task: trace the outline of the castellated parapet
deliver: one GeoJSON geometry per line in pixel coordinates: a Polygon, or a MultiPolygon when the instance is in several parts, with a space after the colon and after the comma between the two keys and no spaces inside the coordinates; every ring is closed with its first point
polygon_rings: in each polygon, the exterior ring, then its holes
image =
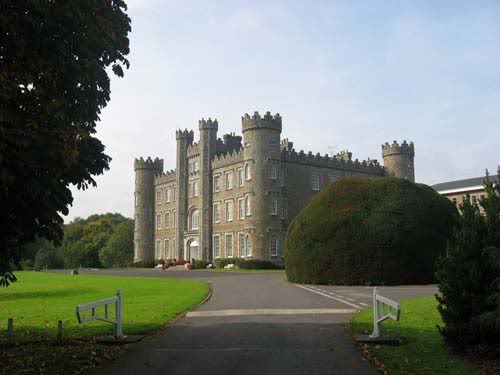
{"type": "Polygon", "coordinates": [[[176,139],[178,140],[185,139],[187,140],[187,144],[192,144],[194,139],[194,131],[192,130],[186,130],[188,129],[182,130],[180,129],[176,131],[176,139]]]}
{"type": "Polygon", "coordinates": [[[243,161],[244,157],[243,148],[238,149],[240,150],[233,150],[229,152],[216,155],[212,160],[212,168],[214,169],[227,166],[234,164],[240,163],[243,161]]]}
{"type": "Polygon", "coordinates": [[[200,121],[199,119],[199,130],[204,130],[206,129],[218,131],[218,123],[217,119],[211,120],[213,119],[209,118],[206,121],[203,117],[200,121]]]}
{"type": "Polygon", "coordinates": [[[354,161],[350,158],[338,156],[331,157],[327,154],[323,155],[323,156],[318,153],[314,154],[310,151],[306,154],[302,149],[297,153],[294,149],[290,152],[283,150],[281,152],[281,160],[288,162],[306,165],[311,165],[320,168],[336,169],[353,171],[380,176],[384,174],[384,167],[380,165],[376,159],[371,159],[360,161],[356,158],[354,161]]]}
{"type": "Polygon", "coordinates": [[[407,154],[413,158],[415,154],[413,141],[408,144],[406,140],[404,140],[402,144],[399,144],[395,139],[392,144],[386,143],[382,145],[382,156],[384,157],[393,155],[406,154],[407,154]]]}
{"type": "Polygon", "coordinates": [[[163,159],[155,158],[154,160],[150,157],[149,156],[146,160],[142,157],[138,158],[136,158],[134,162],[134,170],[136,171],[140,169],[150,169],[158,172],[155,173],[161,173],[163,170],[164,161],[163,159]]]}
{"type": "Polygon", "coordinates": [[[164,183],[171,182],[176,180],[176,172],[175,170],[172,170],[157,174],[155,176],[155,185],[159,185],[164,183]]]}
{"type": "Polygon", "coordinates": [[[265,115],[261,117],[260,112],[255,111],[253,116],[250,116],[247,112],[242,118],[242,131],[244,132],[248,130],[260,128],[264,128],[278,130],[280,133],[282,130],[282,119],[279,113],[277,113],[273,116],[268,110],[265,115]]]}

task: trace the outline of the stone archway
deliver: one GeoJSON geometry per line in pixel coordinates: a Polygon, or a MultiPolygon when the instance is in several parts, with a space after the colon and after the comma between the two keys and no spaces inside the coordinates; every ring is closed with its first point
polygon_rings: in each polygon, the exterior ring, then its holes
{"type": "Polygon", "coordinates": [[[184,258],[188,261],[190,261],[193,259],[197,260],[201,259],[200,256],[199,242],[195,239],[192,239],[187,242],[186,247],[186,258],[184,258]]]}

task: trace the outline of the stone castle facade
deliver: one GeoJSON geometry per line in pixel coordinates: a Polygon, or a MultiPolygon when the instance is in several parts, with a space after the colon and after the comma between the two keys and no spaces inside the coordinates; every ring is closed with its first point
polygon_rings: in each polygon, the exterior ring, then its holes
{"type": "Polygon", "coordinates": [[[328,184],[344,176],[380,177],[390,175],[414,181],[414,143],[385,143],[382,147],[383,167],[375,160],[360,161],[352,159],[352,154],[345,151],[334,156],[296,152],[291,141],[281,139],[282,119],[279,114],[271,115],[268,111],[263,117],[256,112],[252,116],[245,114],[242,118],[242,136],[226,133],[222,139],[217,137],[218,121],[209,119],[199,121],[199,142],[194,142],[194,131],[176,131],[177,149],[176,169],[168,172],[163,172],[163,159],[136,159],[134,164],[135,176],[135,246],[134,261],[149,261],[155,259],[205,259],[240,257],[282,262],[286,231],[291,221],[312,196],[328,184]]]}

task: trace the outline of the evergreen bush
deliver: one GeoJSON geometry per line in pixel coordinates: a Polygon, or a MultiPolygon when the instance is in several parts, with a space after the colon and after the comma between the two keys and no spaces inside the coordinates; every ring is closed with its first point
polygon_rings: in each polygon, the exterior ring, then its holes
{"type": "Polygon", "coordinates": [[[427,186],[396,178],[371,178],[349,177],[337,181],[311,199],[307,206],[298,214],[289,227],[285,245],[285,260],[288,280],[292,282],[318,284],[363,285],[424,284],[435,281],[434,266],[436,259],[445,252],[446,242],[458,217],[458,212],[452,203],[427,186]]]}
{"type": "MultiPolygon", "coordinates": [[[[484,215],[480,213],[478,206],[471,203],[468,196],[460,207],[461,215],[459,222],[447,247],[447,254],[438,260],[436,273],[441,294],[437,296],[439,304],[438,308],[444,323],[440,330],[446,342],[456,350],[483,356],[489,356],[500,358],[500,186],[490,181],[485,181],[486,196],[478,204],[484,208],[484,215]]],[[[500,169],[498,178],[500,182],[500,169]]]]}

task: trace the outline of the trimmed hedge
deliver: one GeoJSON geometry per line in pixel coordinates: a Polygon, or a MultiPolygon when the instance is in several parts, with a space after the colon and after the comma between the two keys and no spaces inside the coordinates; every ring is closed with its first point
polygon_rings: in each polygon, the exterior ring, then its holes
{"type": "Polygon", "coordinates": [[[254,259],[236,258],[216,258],[213,262],[214,267],[220,269],[224,268],[227,264],[234,264],[234,267],[240,269],[279,269],[284,268],[278,264],[265,260],[254,259]]]}
{"type": "Polygon", "coordinates": [[[437,258],[445,253],[446,243],[458,218],[458,213],[453,203],[427,186],[396,178],[366,178],[352,177],[339,180],[315,196],[293,221],[287,233],[285,258],[288,280],[292,282],[317,284],[368,285],[421,284],[435,282],[434,265],[437,258]]]}

